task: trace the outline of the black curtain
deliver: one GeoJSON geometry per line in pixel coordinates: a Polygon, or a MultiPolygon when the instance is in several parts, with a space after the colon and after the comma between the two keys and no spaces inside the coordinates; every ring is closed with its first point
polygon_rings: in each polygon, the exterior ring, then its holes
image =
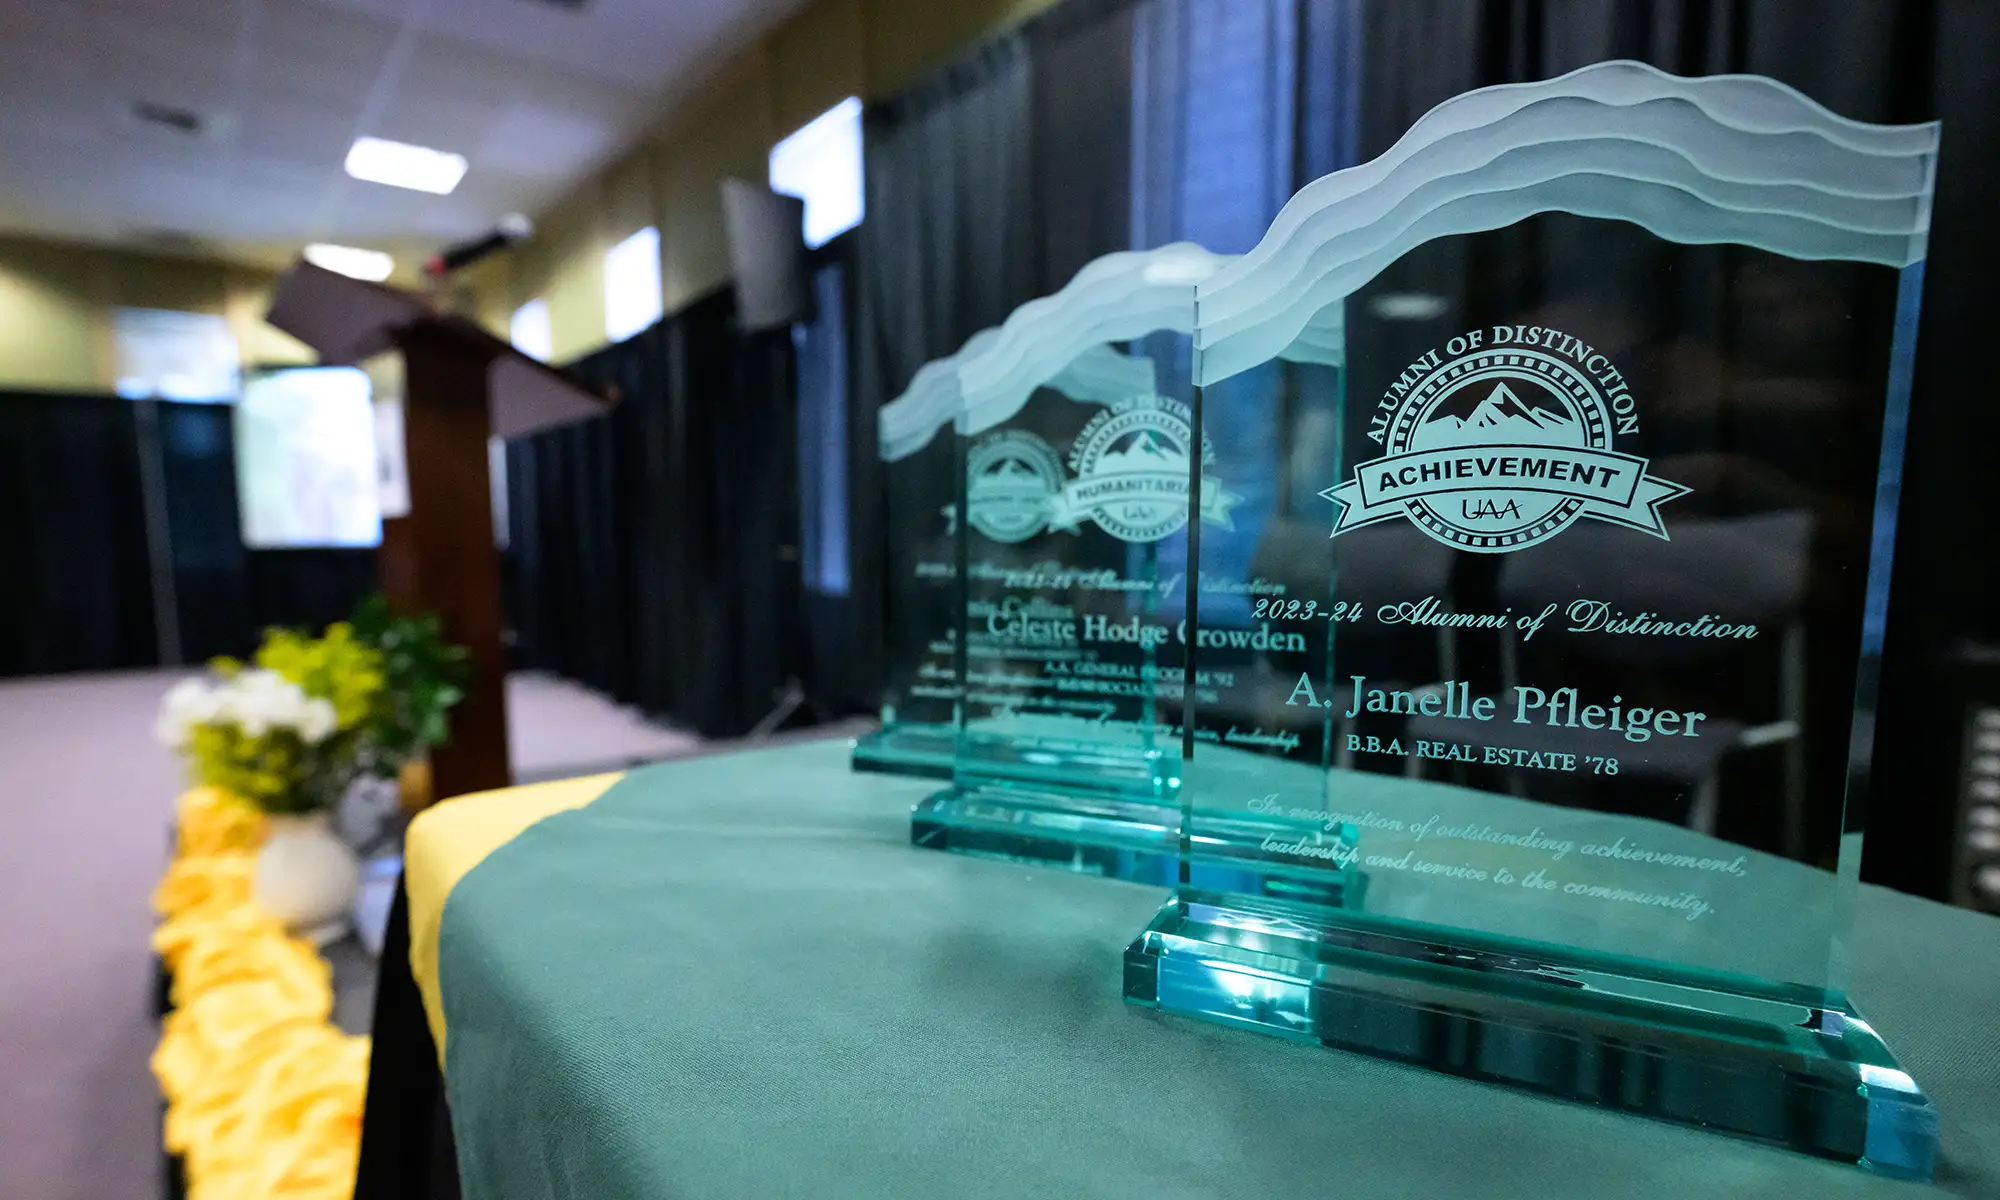
{"type": "Polygon", "coordinates": [[[245,648],[253,647],[266,628],[280,626],[317,630],[329,623],[348,618],[361,600],[377,588],[377,551],[373,548],[302,548],[246,551],[245,558],[245,582],[248,623],[245,629],[245,648]]]}
{"type": "Polygon", "coordinates": [[[684,413],[689,453],[706,468],[689,474],[696,487],[686,499],[696,558],[687,577],[694,587],[689,610],[708,665],[692,682],[697,686],[696,712],[713,714],[710,727],[742,733],[775,709],[789,679],[798,673],[802,634],[798,606],[796,435],[789,333],[737,336],[732,298],[726,296],[684,310],[670,327],[676,371],[669,396],[684,413]]]}
{"type": "Polygon", "coordinates": [[[0,507],[9,528],[0,541],[0,578],[9,581],[0,602],[0,676],[197,664],[215,655],[247,656],[267,625],[317,627],[344,617],[376,585],[374,549],[245,550],[240,536],[231,407],[70,394],[0,393],[0,507]],[[146,495],[150,487],[158,504],[149,536],[146,495]],[[160,600],[170,603],[167,622],[155,622],[160,600]]]}
{"type": "MultiPolygon", "coordinates": [[[[561,427],[510,443],[507,456],[511,600],[516,657],[518,664],[557,672],[620,698],[628,694],[625,597],[628,588],[619,522],[625,514],[615,502],[617,482],[615,425],[626,424],[644,394],[621,388],[617,414],[561,427]]],[[[577,364],[578,374],[602,385],[629,352],[627,342],[577,364]]]]}
{"type": "Polygon", "coordinates": [[[876,613],[861,611],[854,601],[849,473],[854,382],[851,366],[852,237],[848,235],[814,256],[811,277],[814,314],[794,329],[793,368],[797,431],[800,597],[805,677],[815,682],[815,699],[833,708],[861,710],[871,704],[875,681],[858,655],[857,634],[874,623],[876,613]]]}
{"type": "Polygon", "coordinates": [[[509,517],[508,587],[517,664],[562,673],[658,716],[710,736],[740,736],[775,707],[789,680],[802,674],[790,337],[786,332],[746,335],[736,325],[733,294],[722,290],[697,301],[651,329],[573,364],[580,376],[617,391],[618,403],[608,416],[511,442],[507,454],[509,517]]]}
{"type": "Polygon", "coordinates": [[[181,661],[193,663],[218,655],[240,656],[251,649],[254,628],[248,576],[249,553],[242,544],[235,473],[232,408],[226,405],[159,403],[156,407],[173,587],[181,661]]]}
{"type": "Polygon", "coordinates": [[[134,405],[112,396],[0,392],[0,512],[6,524],[0,542],[0,677],[153,666],[159,658],[134,405]]]}
{"type": "Polygon", "coordinates": [[[1122,0],[1073,0],[960,58],[935,75],[868,109],[864,125],[867,217],[859,231],[855,268],[854,387],[849,414],[853,611],[870,615],[856,627],[855,669],[895,694],[906,681],[888,676],[923,657],[920,644],[939,623],[925,608],[940,602],[939,589],[911,585],[918,537],[932,536],[954,493],[953,458],[946,438],[886,471],[877,456],[876,412],[903,390],[924,363],[953,352],[972,334],[999,323],[1020,303],[1056,290],[1089,260],[1131,246],[1132,5],[1122,0]]]}
{"type": "Polygon", "coordinates": [[[1863,878],[1945,900],[1953,850],[1959,742],[1965,721],[1964,692],[1980,677],[1969,642],[2000,643],[2000,546],[1981,517],[2000,508],[2000,476],[1986,462],[1985,448],[2000,443],[2000,408],[1981,400],[1989,386],[1988,343],[2000,312],[1991,282],[2000,272],[2000,232],[1993,219],[2000,198],[1992,165],[2000,161],[2000,114],[1992,100],[2000,91],[2000,6],[1973,0],[1912,4],[1917,27],[1907,38],[1910,80],[1897,119],[1941,118],[1943,131],[1912,400],[1875,749],[1876,784],[1863,878]]]}
{"type": "Polygon", "coordinates": [[[281,549],[246,549],[240,531],[232,405],[155,402],[170,576],[180,662],[195,664],[217,655],[243,656],[253,651],[265,628],[277,626],[317,629],[351,614],[358,602],[376,587],[376,550],[371,547],[320,547],[281,549]]]}

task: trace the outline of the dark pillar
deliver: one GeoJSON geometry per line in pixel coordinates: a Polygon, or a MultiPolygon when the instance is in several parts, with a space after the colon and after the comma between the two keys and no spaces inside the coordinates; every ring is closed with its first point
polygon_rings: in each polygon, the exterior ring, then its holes
{"type": "Polygon", "coordinates": [[[419,321],[396,332],[396,343],[405,361],[404,427],[410,506],[408,516],[385,521],[379,562],[382,587],[393,610],[403,614],[437,613],[445,639],[468,648],[472,673],[465,697],[452,713],[450,742],[431,750],[432,794],[436,799],[508,786],[511,782],[506,724],[500,562],[493,535],[487,446],[490,429],[489,371],[497,344],[438,321],[419,321]]]}

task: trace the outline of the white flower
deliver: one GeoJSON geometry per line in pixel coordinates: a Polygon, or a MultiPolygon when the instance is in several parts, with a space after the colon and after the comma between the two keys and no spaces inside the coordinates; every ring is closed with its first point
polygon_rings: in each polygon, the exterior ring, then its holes
{"type": "Polygon", "coordinates": [[[225,680],[188,679],[176,685],[163,699],[154,731],[161,742],[175,749],[185,748],[193,727],[212,724],[233,726],[247,737],[260,738],[275,730],[293,730],[308,745],[318,745],[338,731],[338,715],[330,700],[308,696],[298,685],[267,669],[246,669],[225,680]]]}
{"type": "Polygon", "coordinates": [[[253,737],[261,736],[270,727],[295,727],[305,702],[304,693],[297,687],[271,671],[248,672],[242,699],[243,708],[239,719],[246,734],[253,737]]]}
{"type": "Polygon", "coordinates": [[[337,726],[337,714],[331,702],[323,698],[311,698],[306,700],[296,726],[303,740],[310,745],[317,745],[333,734],[337,726]]]}
{"type": "Polygon", "coordinates": [[[193,726],[208,722],[214,718],[218,701],[217,690],[206,679],[190,678],[175,685],[163,699],[155,727],[157,739],[168,747],[178,749],[185,746],[193,726]]]}

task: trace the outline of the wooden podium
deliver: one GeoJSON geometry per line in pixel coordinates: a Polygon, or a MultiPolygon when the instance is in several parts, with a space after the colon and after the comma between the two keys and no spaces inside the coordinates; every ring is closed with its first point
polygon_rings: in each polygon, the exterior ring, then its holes
{"type": "Polygon", "coordinates": [[[446,639],[468,648],[472,675],[465,697],[451,715],[449,742],[430,751],[433,799],[507,786],[511,783],[505,703],[501,574],[493,533],[488,439],[515,437],[600,414],[612,403],[565,374],[522,354],[461,316],[437,314],[419,294],[346,277],[301,260],[279,281],[266,321],[314,349],[326,365],[349,365],[391,349],[401,353],[405,367],[404,438],[409,500],[408,515],[385,519],[378,561],[379,581],[392,609],[403,614],[437,613],[446,639]]]}

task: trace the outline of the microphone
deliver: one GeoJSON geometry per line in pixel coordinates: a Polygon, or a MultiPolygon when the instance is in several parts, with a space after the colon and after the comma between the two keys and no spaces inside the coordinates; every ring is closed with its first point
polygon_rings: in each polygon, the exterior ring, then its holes
{"type": "Polygon", "coordinates": [[[434,278],[442,278],[514,243],[528,239],[533,233],[533,224],[526,216],[516,213],[503,217],[494,230],[484,235],[448,247],[430,257],[424,264],[424,273],[434,278]]]}

